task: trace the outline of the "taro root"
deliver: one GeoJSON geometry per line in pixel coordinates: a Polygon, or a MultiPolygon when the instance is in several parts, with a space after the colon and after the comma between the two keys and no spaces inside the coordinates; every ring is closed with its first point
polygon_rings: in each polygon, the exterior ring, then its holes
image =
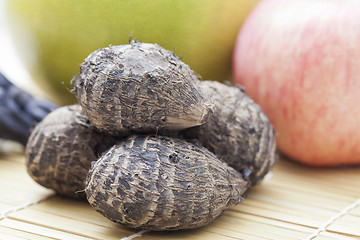
{"type": "Polygon", "coordinates": [[[75,198],[85,198],[84,187],[84,183],[92,161],[96,161],[101,153],[111,147],[116,142],[113,138],[97,132],[94,128],[89,126],[89,120],[82,114],[80,105],[73,105],[56,109],[45,117],[32,131],[26,146],[26,162],[27,170],[30,175],[36,182],[45,187],[55,190],[58,194],[75,198]]]}
{"type": "Polygon", "coordinates": [[[85,191],[89,202],[96,210],[111,220],[129,227],[159,231],[197,228],[208,224],[217,217],[226,209],[233,204],[237,204],[243,200],[242,195],[248,186],[241,173],[230,167],[205,148],[180,139],[162,136],[142,135],[134,135],[120,142],[105,153],[92,167],[87,178],[87,182],[85,191]]]}
{"type": "Polygon", "coordinates": [[[84,61],[78,74],[73,79],[73,88],[79,103],[93,125],[100,130],[113,134],[128,134],[132,132],[151,133],[172,130],[178,130],[200,125],[204,122],[212,107],[211,101],[203,96],[199,89],[199,80],[191,69],[170,51],[164,49],[156,44],[133,42],[127,45],[111,46],[97,50],[89,55],[84,61]]]}
{"type": "Polygon", "coordinates": [[[215,105],[214,112],[208,119],[204,125],[188,129],[184,131],[185,137],[198,139],[201,143],[219,158],[227,163],[238,171],[249,174],[247,180],[253,185],[257,184],[268,172],[275,163],[276,155],[275,151],[276,145],[275,139],[276,135],[274,129],[266,116],[262,110],[245,92],[241,87],[230,86],[212,81],[204,81],[200,83],[202,91],[212,97],[215,105]]]}

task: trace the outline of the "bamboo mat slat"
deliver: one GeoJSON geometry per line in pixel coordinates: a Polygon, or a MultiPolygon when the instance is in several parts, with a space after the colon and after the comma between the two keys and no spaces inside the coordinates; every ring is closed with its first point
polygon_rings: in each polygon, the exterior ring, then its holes
{"type": "MultiPolygon", "coordinates": [[[[136,239],[150,240],[211,239],[240,239],[253,240],[272,239],[277,240],[300,239],[306,239],[319,228],[323,226],[327,221],[341,212],[360,198],[360,167],[324,169],[306,167],[282,158],[273,169],[271,177],[249,191],[245,200],[240,204],[225,211],[223,215],[208,226],[203,228],[189,231],[165,232],[146,232],[136,239]]],[[[31,239],[39,240],[48,239],[95,239],[118,240],[138,232],[113,223],[94,211],[85,201],[67,199],[54,195],[52,191],[44,188],[35,183],[27,174],[23,154],[11,154],[7,156],[0,156],[0,239],[8,240],[31,239]]],[[[360,239],[360,205],[343,214],[334,221],[314,239],[319,240],[344,239],[345,240],[360,239]]]]}
{"type": "Polygon", "coordinates": [[[47,238],[58,239],[67,239],[82,240],[89,239],[89,238],[81,236],[77,234],[73,234],[68,232],[52,228],[48,228],[48,227],[35,224],[32,224],[24,221],[20,221],[9,219],[8,218],[3,220],[2,226],[3,226],[14,231],[11,232],[17,232],[20,236],[23,234],[32,234],[34,239],[37,239],[39,235],[41,237],[39,238],[49,237],[47,238]]]}
{"type": "Polygon", "coordinates": [[[35,239],[40,240],[50,239],[52,238],[42,236],[32,233],[25,232],[20,230],[8,228],[3,226],[0,226],[0,239],[13,240],[35,239]]]}

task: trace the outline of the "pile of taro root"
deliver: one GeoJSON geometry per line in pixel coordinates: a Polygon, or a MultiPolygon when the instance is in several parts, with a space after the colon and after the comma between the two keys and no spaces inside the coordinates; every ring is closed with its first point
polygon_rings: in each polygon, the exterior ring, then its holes
{"type": "Polygon", "coordinates": [[[229,207],[241,202],[246,191],[264,178],[274,164],[276,158],[275,147],[275,132],[268,119],[258,105],[244,93],[244,89],[238,86],[231,86],[213,81],[199,81],[198,76],[173,53],[155,44],[132,42],[127,45],[112,46],[97,50],[89,55],[82,64],[79,73],[72,79],[73,89],[78,101],[78,105],[65,106],[55,110],[45,117],[33,130],[26,147],[27,169],[32,178],[41,185],[56,191],[59,195],[76,198],[86,198],[94,209],[111,220],[129,227],[159,231],[196,228],[207,225],[229,207]]]}

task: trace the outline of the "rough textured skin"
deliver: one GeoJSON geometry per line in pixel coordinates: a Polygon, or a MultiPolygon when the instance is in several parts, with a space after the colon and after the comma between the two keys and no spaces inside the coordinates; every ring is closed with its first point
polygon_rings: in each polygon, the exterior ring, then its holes
{"type": "Polygon", "coordinates": [[[75,198],[85,198],[84,188],[85,188],[84,182],[91,166],[91,162],[97,160],[100,154],[115,144],[115,140],[111,137],[96,132],[94,128],[90,127],[87,119],[81,112],[81,107],[77,104],[56,109],[44,118],[35,128],[32,132],[26,146],[26,164],[28,172],[35,181],[45,187],[55,190],[58,194],[75,198]]]}
{"type": "Polygon", "coordinates": [[[76,94],[79,103],[90,120],[92,124],[100,130],[115,134],[126,134],[132,131],[139,132],[153,132],[172,130],[178,130],[200,125],[205,121],[213,105],[209,100],[202,95],[199,89],[199,80],[192,70],[173,53],[155,44],[133,42],[127,45],[112,46],[95,51],[86,58],[80,69],[79,74],[73,78],[73,90],[76,94]]]}
{"type": "Polygon", "coordinates": [[[237,170],[244,173],[248,172],[247,180],[253,185],[259,182],[268,172],[274,164],[276,159],[276,134],[270,122],[259,106],[239,87],[231,86],[212,81],[203,81],[201,84],[201,89],[213,98],[215,105],[214,114],[211,115],[204,125],[188,129],[183,132],[186,137],[198,139],[202,144],[221,159],[237,170]]]}
{"type": "Polygon", "coordinates": [[[133,228],[156,230],[172,230],[197,228],[208,224],[217,217],[232,204],[237,204],[243,200],[242,195],[247,188],[247,183],[239,172],[230,167],[205,148],[176,138],[149,135],[145,136],[140,135],[130,137],[114,146],[97,161],[92,167],[87,178],[86,194],[89,202],[96,210],[111,220],[133,228]]]}

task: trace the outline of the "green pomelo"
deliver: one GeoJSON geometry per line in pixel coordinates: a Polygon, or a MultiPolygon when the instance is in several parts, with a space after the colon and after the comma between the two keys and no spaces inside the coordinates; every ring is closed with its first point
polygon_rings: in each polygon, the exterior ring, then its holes
{"type": "Polygon", "coordinates": [[[33,77],[52,99],[62,104],[69,104],[74,102],[75,98],[70,91],[70,80],[78,71],[80,65],[87,56],[96,49],[112,45],[127,44],[130,36],[142,42],[157,43],[167,49],[173,51],[198,74],[204,79],[216,80],[220,81],[231,80],[231,57],[237,34],[244,20],[258,0],[175,0],[153,0],[149,1],[131,0],[105,0],[101,1],[89,0],[58,0],[54,1],[44,0],[8,0],[7,4],[10,26],[15,44],[22,59],[33,77]]]}

